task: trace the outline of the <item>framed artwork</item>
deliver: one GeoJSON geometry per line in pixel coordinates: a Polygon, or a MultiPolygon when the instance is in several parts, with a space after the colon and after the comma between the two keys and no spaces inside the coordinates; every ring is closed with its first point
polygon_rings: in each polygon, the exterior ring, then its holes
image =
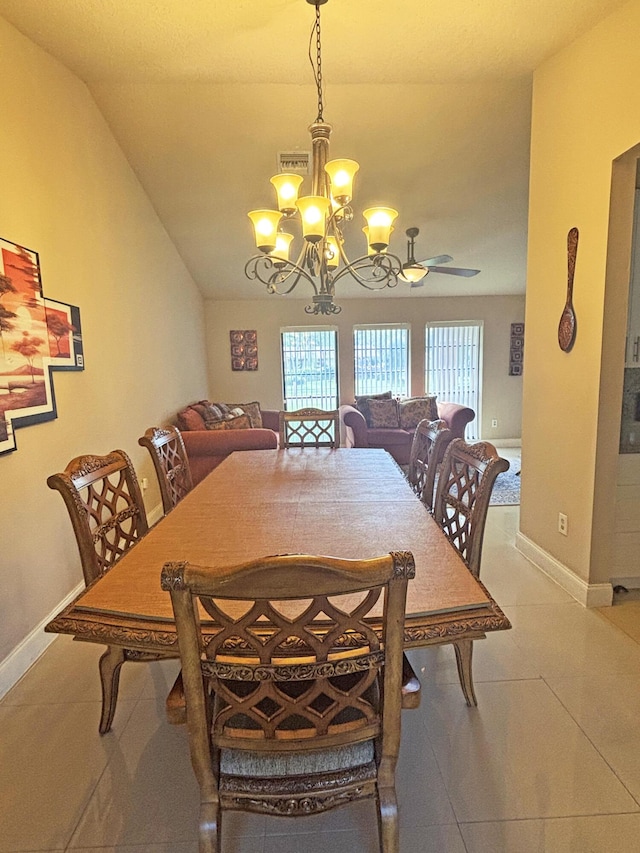
{"type": "Polygon", "coordinates": [[[16,449],[15,429],[53,419],[57,416],[52,376],[54,370],[84,370],[84,363],[79,309],[75,306],[45,298],[43,294],[38,253],[14,243],[0,238],[0,455],[16,449]]]}
{"type": "Polygon", "coordinates": [[[231,359],[231,367],[233,371],[254,371],[258,369],[257,330],[231,330],[230,335],[231,359]]]}
{"type": "Polygon", "coordinates": [[[521,376],[523,372],[523,358],[524,336],[524,323],[511,323],[510,348],[509,375],[514,376],[521,376]]]}

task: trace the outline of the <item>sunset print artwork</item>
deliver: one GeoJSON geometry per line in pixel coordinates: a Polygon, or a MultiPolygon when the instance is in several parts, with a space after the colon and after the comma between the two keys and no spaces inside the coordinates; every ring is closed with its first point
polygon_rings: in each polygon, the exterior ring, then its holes
{"type": "Polygon", "coordinates": [[[15,429],[57,417],[52,380],[53,370],[80,370],[84,368],[79,308],[43,297],[38,253],[0,238],[0,454],[16,450],[15,429]]]}

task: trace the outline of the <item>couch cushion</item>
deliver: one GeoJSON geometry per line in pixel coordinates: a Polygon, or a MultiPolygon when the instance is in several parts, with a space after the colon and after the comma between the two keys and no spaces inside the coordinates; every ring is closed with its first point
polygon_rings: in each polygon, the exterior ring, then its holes
{"type": "Polygon", "coordinates": [[[250,419],[252,428],[262,428],[263,426],[262,416],[259,402],[255,401],[247,403],[232,403],[226,404],[232,409],[238,408],[248,415],[250,419]]]}
{"type": "Polygon", "coordinates": [[[369,447],[386,449],[393,447],[401,447],[405,446],[410,447],[414,433],[398,428],[396,429],[374,429],[368,431],[368,443],[369,447]]]}
{"type": "Polygon", "coordinates": [[[398,402],[399,425],[402,429],[415,430],[419,422],[424,419],[431,421],[438,419],[438,411],[435,394],[429,396],[409,398],[398,402]]]}
{"type": "Polygon", "coordinates": [[[383,400],[370,399],[368,403],[370,414],[370,428],[374,429],[387,428],[399,428],[398,404],[396,400],[392,399],[381,399],[383,400]]]}
{"type": "Polygon", "coordinates": [[[376,400],[389,400],[393,397],[391,391],[387,391],[376,395],[359,395],[355,397],[355,408],[362,413],[368,426],[371,427],[371,419],[369,405],[369,400],[373,399],[376,400]]]}

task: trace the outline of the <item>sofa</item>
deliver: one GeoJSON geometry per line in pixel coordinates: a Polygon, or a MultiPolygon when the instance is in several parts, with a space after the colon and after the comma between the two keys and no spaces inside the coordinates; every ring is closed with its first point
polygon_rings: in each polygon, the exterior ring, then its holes
{"type": "MultiPolygon", "coordinates": [[[[375,428],[369,427],[364,414],[353,405],[342,405],[339,409],[341,428],[341,447],[378,448],[387,450],[400,465],[408,465],[412,442],[415,429],[405,429],[398,427],[375,428]]],[[[476,417],[473,409],[455,403],[435,401],[437,408],[437,417],[445,421],[452,432],[454,438],[464,438],[465,426],[476,417]]]]}
{"type": "Polygon", "coordinates": [[[209,401],[200,401],[184,408],[177,415],[176,426],[180,429],[189,461],[194,485],[200,482],[232,452],[278,448],[279,412],[272,410],[260,410],[258,403],[240,404],[240,409],[244,406],[249,407],[255,422],[255,412],[259,411],[258,423],[262,426],[250,426],[246,428],[208,428],[203,417],[203,407],[209,401]]]}

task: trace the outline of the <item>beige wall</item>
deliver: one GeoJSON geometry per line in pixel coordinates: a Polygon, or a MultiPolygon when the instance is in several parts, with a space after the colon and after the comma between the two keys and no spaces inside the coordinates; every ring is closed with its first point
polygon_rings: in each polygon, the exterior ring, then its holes
{"type": "Polygon", "coordinates": [[[58,420],[17,430],[17,451],[0,457],[0,664],[83,578],[69,520],[59,495],[46,488],[46,476],[63,468],[73,456],[87,452],[102,453],[119,446],[129,452],[141,476],[149,476],[148,506],[155,506],[159,500],[147,454],[136,442],[146,427],[172,416],[181,403],[207,393],[206,365],[201,297],[83,83],[0,19],[0,207],[1,237],[39,251],[45,296],[80,306],[86,371],[54,374],[58,420]]]}
{"type": "Polygon", "coordinates": [[[207,333],[212,396],[218,400],[241,401],[259,400],[264,408],[281,408],[282,402],[279,332],[283,326],[332,325],[338,328],[340,395],[342,403],[353,401],[353,325],[365,323],[411,323],[411,356],[412,394],[424,393],[424,328],[428,321],[471,320],[484,322],[483,406],[482,437],[489,439],[520,438],[522,379],[508,375],[510,323],[522,322],[524,314],[524,296],[461,298],[390,298],[337,299],[343,312],[330,318],[311,318],[304,313],[305,300],[274,296],[263,299],[230,301],[206,301],[207,333]],[[256,373],[233,372],[230,366],[229,331],[233,329],[256,329],[258,333],[259,369],[256,373]],[[490,424],[492,418],[498,419],[498,429],[491,429],[490,424]]]}
{"type": "MultiPolygon", "coordinates": [[[[538,69],[534,78],[531,156],[530,200],[523,423],[523,465],[521,533],[581,578],[595,584],[610,577],[611,513],[614,505],[628,275],[630,214],[629,199],[633,198],[633,183],[619,192],[611,211],[612,228],[609,233],[612,161],[640,142],[640,52],[630,34],[640,32],[640,2],[634,0],[538,69]],[[573,225],[581,230],[573,297],[579,326],[574,348],[568,355],[558,348],[557,329],[566,294],[566,234],[573,225]],[[558,512],[567,513],[569,536],[558,534],[558,512]]],[[[618,166],[633,181],[635,164],[623,163],[618,166]]]]}

